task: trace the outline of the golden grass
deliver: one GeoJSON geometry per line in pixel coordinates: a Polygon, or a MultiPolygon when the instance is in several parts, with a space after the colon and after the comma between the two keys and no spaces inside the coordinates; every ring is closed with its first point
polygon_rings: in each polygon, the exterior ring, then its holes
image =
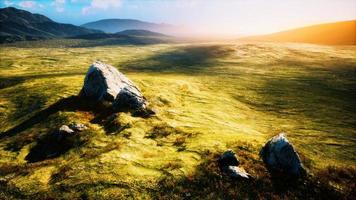
{"type": "MultiPolygon", "coordinates": [[[[343,194],[331,184],[321,188],[312,181],[331,165],[339,169],[345,166],[355,165],[355,140],[356,106],[355,102],[356,70],[355,47],[337,47],[290,44],[239,44],[213,44],[172,44],[145,46],[122,46],[87,48],[18,48],[2,47],[0,53],[0,130],[1,134],[0,155],[1,195],[16,198],[56,198],[59,193],[64,198],[158,198],[207,197],[212,199],[242,197],[256,198],[299,197],[310,195],[332,194],[345,197],[352,194],[348,189],[343,194]],[[157,114],[149,118],[132,117],[128,112],[107,116],[98,108],[94,109],[73,98],[80,91],[86,71],[91,63],[97,59],[112,64],[124,73],[138,85],[157,114]],[[313,176],[305,186],[295,190],[290,186],[282,187],[269,176],[258,156],[258,152],[266,140],[282,131],[287,132],[287,136],[300,153],[308,169],[313,176]],[[26,156],[41,139],[63,124],[71,122],[85,123],[90,129],[80,135],[81,144],[76,145],[59,156],[32,163],[27,163],[26,156]],[[233,148],[243,160],[243,167],[258,179],[256,184],[232,183],[219,175],[215,166],[215,156],[228,148],[233,148]],[[249,194],[243,187],[254,188],[257,196],[249,194]],[[227,183],[232,187],[220,185],[227,183]],[[311,192],[308,187],[315,189],[311,192]]],[[[345,188],[350,176],[337,182],[337,188],[345,188]]]]}

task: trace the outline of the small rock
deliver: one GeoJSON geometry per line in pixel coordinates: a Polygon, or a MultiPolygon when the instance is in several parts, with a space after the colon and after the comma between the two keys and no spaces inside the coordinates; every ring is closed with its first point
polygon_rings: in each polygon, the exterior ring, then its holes
{"type": "Polygon", "coordinates": [[[69,126],[69,128],[75,131],[81,132],[82,131],[86,130],[87,128],[87,126],[83,124],[79,123],[71,123],[69,126]]]}
{"type": "Polygon", "coordinates": [[[231,150],[226,150],[221,156],[218,161],[219,167],[222,173],[234,179],[249,179],[252,177],[242,168],[238,167],[238,166],[240,163],[234,152],[231,150]]]}
{"type": "Polygon", "coordinates": [[[225,151],[219,159],[218,162],[220,167],[229,166],[238,166],[239,164],[240,163],[235,154],[232,150],[228,149],[230,150],[225,151]]]}
{"type": "Polygon", "coordinates": [[[282,172],[292,175],[300,176],[300,175],[304,174],[305,170],[302,164],[298,154],[293,147],[289,142],[283,133],[280,134],[270,139],[260,151],[260,155],[267,167],[271,170],[282,172]]]}
{"type": "Polygon", "coordinates": [[[57,141],[61,141],[64,138],[69,135],[72,135],[75,131],[70,128],[66,125],[63,125],[58,129],[59,130],[54,132],[54,137],[57,141]]]}
{"type": "Polygon", "coordinates": [[[59,132],[63,134],[69,134],[74,133],[74,130],[73,130],[66,125],[62,125],[59,129],[59,132]]]}
{"type": "Polygon", "coordinates": [[[223,169],[223,173],[227,174],[230,177],[236,179],[250,179],[251,177],[251,175],[247,173],[244,169],[236,166],[228,166],[223,169]]]}

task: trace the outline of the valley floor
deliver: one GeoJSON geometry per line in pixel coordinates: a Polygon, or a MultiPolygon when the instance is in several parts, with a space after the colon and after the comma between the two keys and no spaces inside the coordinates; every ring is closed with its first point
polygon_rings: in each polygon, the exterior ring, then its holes
{"type": "Polygon", "coordinates": [[[135,46],[119,46],[84,48],[32,48],[0,47],[0,199],[53,198],[71,199],[75,198],[104,199],[120,198],[169,199],[195,198],[222,199],[248,198],[252,199],[355,198],[356,158],[356,46],[342,46],[336,47],[298,44],[248,43],[205,43],[201,44],[170,44],[135,46]],[[125,113],[106,116],[98,110],[87,108],[74,100],[82,87],[85,74],[91,63],[98,59],[116,67],[138,85],[157,114],[149,118],[141,118],[125,113]],[[309,173],[307,180],[292,181],[269,175],[258,155],[260,149],[267,139],[283,131],[297,149],[309,173]],[[80,134],[81,143],[54,158],[28,161],[28,156],[43,138],[61,126],[73,122],[85,123],[90,128],[80,134]],[[219,154],[229,148],[235,150],[244,168],[256,178],[253,182],[236,182],[220,175],[215,162],[219,154]]]}

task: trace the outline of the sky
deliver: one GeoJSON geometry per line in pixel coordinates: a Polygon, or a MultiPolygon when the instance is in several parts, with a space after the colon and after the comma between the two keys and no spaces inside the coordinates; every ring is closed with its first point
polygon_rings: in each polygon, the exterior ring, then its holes
{"type": "Polygon", "coordinates": [[[68,23],[79,25],[89,22],[102,19],[113,18],[135,19],[152,22],[170,24],[185,28],[189,32],[193,34],[217,35],[226,36],[263,34],[275,32],[308,25],[323,23],[356,19],[356,0],[39,0],[35,1],[11,0],[0,0],[0,7],[6,7],[11,6],[37,13],[45,15],[55,21],[63,23],[68,23]]]}

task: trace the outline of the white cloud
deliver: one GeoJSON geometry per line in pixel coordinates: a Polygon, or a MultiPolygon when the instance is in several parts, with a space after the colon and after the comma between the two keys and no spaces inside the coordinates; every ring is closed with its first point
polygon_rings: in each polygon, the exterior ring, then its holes
{"type": "Polygon", "coordinates": [[[4,3],[4,5],[8,7],[9,6],[13,5],[14,3],[8,0],[5,0],[4,3]]]}
{"type": "Polygon", "coordinates": [[[82,10],[82,14],[88,14],[93,11],[100,9],[102,10],[106,10],[110,8],[119,8],[121,5],[121,0],[92,0],[89,6],[83,7],[82,10]]]}
{"type": "Polygon", "coordinates": [[[57,12],[63,12],[65,9],[64,8],[66,1],[67,0],[54,0],[52,4],[55,8],[57,12]]]}
{"type": "Polygon", "coordinates": [[[34,8],[36,6],[36,2],[32,1],[20,1],[18,5],[23,8],[34,8]]]}

